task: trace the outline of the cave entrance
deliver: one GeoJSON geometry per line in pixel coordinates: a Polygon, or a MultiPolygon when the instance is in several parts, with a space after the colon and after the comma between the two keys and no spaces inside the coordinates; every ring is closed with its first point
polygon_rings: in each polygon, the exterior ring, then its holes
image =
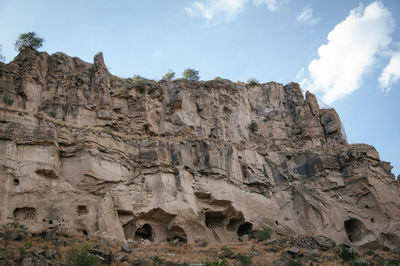
{"type": "Polygon", "coordinates": [[[344,223],[345,230],[350,242],[358,242],[362,240],[367,234],[368,233],[364,225],[360,220],[353,218],[352,219],[346,220],[344,223]]]}
{"type": "Polygon", "coordinates": [[[148,224],[144,224],[142,227],[136,230],[134,238],[135,240],[146,239],[152,241],[153,241],[153,231],[152,227],[148,224]]]}
{"type": "Polygon", "coordinates": [[[252,231],[252,224],[248,222],[246,222],[244,223],[238,227],[237,231],[237,235],[240,237],[247,234],[247,235],[251,235],[252,231]]]}
{"type": "Polygon", "coordinates": [[[167,240],[168,242],[177,243],[187,243],[187,237],[185,232],[182,227],[178,226],[173,226],[168,232],[168,236],[167,240]]]}
{"type": "Polygon", "coordinates": [[[226,219],[226,216],[222,214],[224,213],[218,211],[214,212],[210,211],[205,213],[205,222],[207,227],[212,229],[215,228],[219,228],[224,226],[224,223],[226,219]]]}

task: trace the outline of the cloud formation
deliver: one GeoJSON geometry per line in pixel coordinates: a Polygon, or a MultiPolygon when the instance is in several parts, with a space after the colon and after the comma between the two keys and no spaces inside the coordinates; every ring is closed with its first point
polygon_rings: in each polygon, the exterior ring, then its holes
{"type": "Polygon", "coordinates": [[[267,7],[269,11],[273,12],[278,10],[279,9],[278,4],[278,0],[253,0],[253,3],[257,5],[260,5],[265,4],[267,7]]]}
{"type": "MultiPolygon", "coordinates": [[[[371,67],[382,50],[387,49],[392,40],[390,36],[394,29],[394,23],[390,12],[385,8],[381,2],[376,1],[364,8],[361,6],[350,11],[350,14],[329,33],[327,38],[328,43],[321,46],[318,50],[319,58],[311,61],[308,67],[310,76],[301,81],[302,86],[306,89],[315,92],[321,92],[323,101],[329,104],[350,94],[359,88],[361,83],[363,74],[371,67]]],[[[390,74],[385,74],[381,81],[385,82],[387,75],[389,75],[388,81],[393,76],[390,74]]],[[[394,72],[389,68],[388,73],[394,72]]]]}
{"type": "Polygon", "coordinates": [[[321,18],[317,18],[313,17],[313,9],[309,6],[308,6],[304,8],[301,13],[299,13],[297,17],[297,21],[303,24],[312,25],[314,25],[318,23],[320,19],[321,18]]]}
{"type": "Polygon", "coordinates": [[[400,81],[400,51],[396,51],[398,52],[393,52],[389,63],[383,70],[378,80],[383,91],[388,92],[391,90],[391,86],[395,83],[399,81],[400,81]]]}
{"type": "Polygon", "coordinates": [[[245,6],[249,3],[256,5],[266,5],[267,9],[272,12],[278,9],[277,0],[202,0],[193,2],[190,6],[186,7],[185,10],[189,15],[196,17],[201,17],[205,19],[209,22],[214,21],[218,22],[223,21],[230,21],[238,14],[244,10],[245,6]]]}

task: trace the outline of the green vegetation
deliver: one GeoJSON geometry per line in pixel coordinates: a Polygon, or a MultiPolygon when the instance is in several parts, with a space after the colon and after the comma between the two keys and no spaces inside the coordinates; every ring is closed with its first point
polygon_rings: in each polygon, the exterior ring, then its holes
{"type": "Polygon", "coordinates": [[[258,131],[258,125],[255,121],[251,121],[251,122],[248,128],[251,132],[252,133],[254,133],[258,131]]]}
{"type": "Polygon", "coordinates": [[[370,264],[363,262],[353,262],[353,266],[367,266],[370,264]]]}
{"type": "Polygon", "coordinates": [[[224,257],[231,257],[233,254],[232,250],[228,246],[224,246],[220,249],[223,251],[224,255],[224,257]]]}
{"type": "Polygon", "coordinates": [[[202,242],[200,244],[201,247],[204,247],[208,246],[208,242],[206,241],[202,242]]]}
{"type": "Polygon", "coordinates": [[[2,101],[3,103],[9,106],[11,106],[13,103],[13,99],[11,99],[11,98],[7,96],[3,96],[2,101]]]}
{"type": "Polygon", "coordinates": [[[148,85],[148,81],[143,77],[139,75],[134,75],[132,79],[133,85],[138,89],[140,93],[144,93],[147,85],[148,85]]]}
{"type": "Polygon", "coordinates": [[[226,259],[219,260],[209,261],[207,257],[207,260],[204,262],[201,263],[205,266],[227,266],[229,265],[226,259]]]}
{"type": "Polygon", "coordinates": [[[251,265],[251,256],[249,255],[242,254],[238,254],[236,258],[238,261],[239,259],[240,264],[244,266],[248,266],[251,265]]]}
{"type": "MultiPolygon", "coordinates": [[[[7,248],[7,247],[0,249],[0,257],[4,259],[5,261],[10,260],[12,260],[15,255],[13,250],[7,248]]],[[[3,265],[2,263],[1,265],[3,265]]]]}
{"type": "Polygon", "coordinates": [[[166,266],[189,266],[189,264],[185,262],[183,263],[178,263],[167,261],[163,264],[166,266]]]}
{"type": "Polygon", "coordinates": [[[270,239],[271,237],[272,230],[270,228],[266,228],[264,229],[259,231],[255,234],[255,238],[260,242],[260,241],[264,241],[270,239]]]}
{"type": "Polygon", "coordinates": [[[17,51],[21,51],[28,47],[36,49],[37,49],[43,46],[44,39],[40,37],[34,32],[27,32],[29,33],[24,33],[20,34],[16,42],[15,43],[15,48],[17,51]]]}
{"type": "Polygon", "coordinates": [[[5,245],[6,248],[8,244],[8,242],[11,238],[12,231],[13,231],[16,229],[21,229],[23,230],[27,228],[24,225],[20,224],[17,222],[10,222],[12,223],[8,223],[1,226],[0,231],[0,236],[3,238],[5,245]]]}
{"type": "Polygon", "coordinates": [[[340,259],[341,257],[343,261],[353,261],[356,257],[356,253],[348,248],[348,247],[341,245],[340,246],[340,255],[339,253],[340,259]]]}
{"type": "Polygon", "coordinates": [[[71,266],[88,266],[99,265],[100,263],[98,257],[94,255],[89,252],[89,246],[85,245],[79,250],[73,249],[75,250],[71,250],[66,259],[66,265],[71,266]]]}
{"type": "Polygon", "coordinates": [[[290,260],[287,265],[288,266],[302,266],[302,264],[296,260],[290,260]]]}
{"type": "MultiPolygon", "coordinates": [[[[177,263],[169,261],[166,261],[157,256],[155,256],[150,259],[153,261],[154,266],[158,265],[171,266],[187,266],[190,264],[186,263],[177,263]]],[[[147,262],[142,260],[137,263],[138,261],[137,259],[134,263],[133,261],[133,265],[137,265],[141,266],[144,265],[148,265],[147,262]]]]}
{"type": "Polygon", "coordinates": [[[53,111],[49,111],[48,113],[48,117],[49,116],[53,118],[56,118],[56,112],[52,110],[53,111]]]}
{"type": "Polygon", "coordinates": [[[185,69],[183,73],[183,77],[184,79],[198,81],[199,79],[199,71],[198,71],[194,69],[189,68],[185,69]]]}
{"type": "Polygon", "coordinates": [[[18,251],[21,257],[24,257],[29,249],[32,248],[33,244],[33,241],[31,240],[29,240],[24,243],[24,246],[20,247],[19,247],[18,251]]]}
{"type": "Polygon", "coordinates": [[[162,78],[162,80],[172,80],[175,76],[175,72],[171,71],[173,70],[168,70],[170,71],[166,73],[162,78]]]}
{"type": "Polygon", "coordinates": [[[164,261],[160,258],[157,256],[155,256],[151,258],[153,262],[153,265],[163,265],[164,263],[164,261]]]}
{"type": "Polygon", "coordinates": [[[247,82],[249,85],[253,86],[259,84],[258,80],[254,78],[250,78],[247,82]]]}
{"type": "Polygon", "coordinates": [[[134,260],[132,263],[133,266],[148,266],[149,264],[146,260],[142,259],[139,258],[139,259],[134,260]]]}

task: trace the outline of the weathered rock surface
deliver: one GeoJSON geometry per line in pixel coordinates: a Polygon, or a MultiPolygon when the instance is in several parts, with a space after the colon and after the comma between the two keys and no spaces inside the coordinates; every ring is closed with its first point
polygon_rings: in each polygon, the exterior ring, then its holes
{"type": "Polygon", "coordinates": [[[123,79],[112,75],[108,72],[101,53],[96,54],[93,65],[60,53],[51,55],[26,48],[13,62],[0,66],[0,224],[18,221],[33,231],[44,230],[55,226],[84,234],[122,241],[141,239],[148,241],[226,242],[235,241],[252,231],[270,227],[278,234],[299,234],[328,237],[339,243],[345,243],[355,246],[384,246],[391,247],[400,246],[400,188],[392,173],[390,163],[381,161],[374,147],[362,144],[348,145],[341,132],[341,124],[335,109],[320,109],[314,95],[307,93],[305,100],[298,83],[284,85],[272,82],[253,86],[221,79],[203,82],[179,80],[158,82],[147,80],[123,79]],[[258,126],[258,130],[253,132],[248,127],[253,120],[258,126]]]}

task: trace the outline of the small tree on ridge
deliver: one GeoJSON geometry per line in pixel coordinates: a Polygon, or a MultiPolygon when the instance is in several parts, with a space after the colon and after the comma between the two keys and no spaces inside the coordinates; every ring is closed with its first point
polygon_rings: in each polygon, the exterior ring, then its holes
{"type": "Polygon", "coordinates": [[[24,33],[20,34],[16,42],[15,43],[15,48],[17,51],[21,51],[28,47],[35,49],[42,47],[44,40],[44,39],[40,37],[34,32],[27,32],[29,33],[24,33]]]}
{"type": "Polygon", "coordinates": [[[198,71],[194,69],[188,68],[184,70],[183,74],[183,78],[185,79],[198,81],[199,79],[199,71],[198,71]]]}

